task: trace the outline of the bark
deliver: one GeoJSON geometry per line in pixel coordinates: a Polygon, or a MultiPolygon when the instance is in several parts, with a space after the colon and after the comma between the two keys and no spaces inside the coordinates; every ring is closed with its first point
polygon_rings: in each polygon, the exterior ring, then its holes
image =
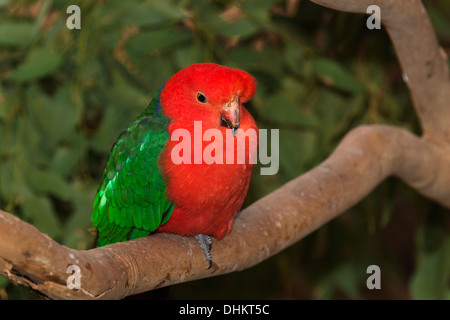
{"type": "Polygon", "coordinates": [[[236,219],[231,233],[219,241],[213,239],[212,251],[213,265],[210,270],[195,239],[171,234],[159,234],[123,243],[118,243],[95,249],[79,251],[62,246],[30,225],[8,213],[0,211],[0,273],[16,283],[29,286],[47,296],[56,299],[116,299],[169,285],[227,273],[251,267],[270,257],[314,231],[361,200],[386,178],[395,175],[427,197],[450,209],[450,152],[449,113],[450,89],[446,57],[439,44],[420,0],[313,0],[315,2],[338,10],[365,13],[368,6],[374,4],[381,8],[381,20],[393,42],[423,130],[423,135],[418,137],[402,129],[390,126],[361,126],[348,133],[333,153],[320,165],[290,182],[243,210],[236,219]],[[66,284],[71,274],[66,271],[71,264],[80,267],[80,289],[69,289],[66,284]]]}

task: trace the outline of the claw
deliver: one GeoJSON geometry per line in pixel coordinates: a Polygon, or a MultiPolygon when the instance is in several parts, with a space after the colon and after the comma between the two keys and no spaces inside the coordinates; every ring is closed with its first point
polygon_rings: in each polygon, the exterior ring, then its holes
{"type": "Polygon", "coordinates": [[[210,269],[212,266],[212,257],[211,253],[212,243],[211,238],[207,235],[201,234],[199,234],[194,237],[198,240],[200,247],[202,250],[205,256],[205,260],[207,260],[209,264],[208,268],[206,269],[210,269]]]}

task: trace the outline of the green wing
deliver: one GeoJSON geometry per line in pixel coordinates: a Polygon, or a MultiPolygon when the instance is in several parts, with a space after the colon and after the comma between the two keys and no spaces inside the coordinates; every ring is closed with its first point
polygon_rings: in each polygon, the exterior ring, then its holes
{"type": "Polygon", "coordinates": [[[159,101],[159,90],[149,106],[118,138],[112,148],[107,162],[103,177],[94,201],[94,207],[92,215],[92,222],[98,231],[97,245],[101,246],[112,243],[129,240],[145,236],[156,230],[161,225],[167,222],[174,208],[173,204],[167,199],[165,194],[166,186],[158,166],[158,157],[169,138],[166,128],[171,120],[161,115],[159,101]]]}

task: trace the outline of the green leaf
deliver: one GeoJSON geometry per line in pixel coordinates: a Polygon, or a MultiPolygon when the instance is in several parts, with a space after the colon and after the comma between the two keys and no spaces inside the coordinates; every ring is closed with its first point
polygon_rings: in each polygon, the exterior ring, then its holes
{"type": "Polygon", "coordinates": [[[268,23],[270,20],[271,12],[270,10],[273,5],[276,1],[277,0],[246,0],[242,2],[242,9],[252,16],[258,18],[260,21],[268,23]]]}
{"type": "Polygon", "coordinates": [[[49,199],[45,197],[32,196],[26,199],[22,204],[22,210],[24,217],[30,220],[36,228],[53,238],[58,237],[61,233],[61,223],[59,220],[49,199]]]}
{"type": "Polygon", "coordinates": [[[172,4],[170,1],[150,1],[148,4],[153,11],[156,12],[167,19],[178,20],[184,18],[184,15],[179,5],[172,4]]]}
{"type": "Polygon", "coordinates": [[[89,228],[92,227],[91,218],[90,218],[93,206],[93,202],[97,189],[97,184],[84,183],[79,190],[72,195],[72,203],[74,208],[73,212],[63,226],[63,233],[62,244],[66,246],[80,250],[91,248],[94,242],[93,235],[89,232],[89,228]]]}
{"type": "MultiPolygon", "coordinates": [[[[159,24],[164,23],[172,23],[182,19],[185,16],[178,6],[172,4],[168,1],[150,1],[152,2],[135,3],[128,6],[120,17],[121,24],[138,26],[159,24]]],[[[115,21],[117,21],[116,17],[115,21]]]]}
{"type": "Polygon", "coordinates": [[[40,170],[33,168],[27,168],[26,173],[29,183],[35,190],[40,192],[49,193],[58,197],[64,200],[70,199],[74,191],[72,187],[68,182],[55,172],[51,171],[40,170]]]}
{"type": "Polygon", "coordinates": [[[352,93],[357,93],[362,91],[361,85],[356,82],[351,74],[343,67],[339,64],[334,61],[324,58],[319,58],[312,61],[313,69],[316,76],[320,78],[324,84],[345,91],[352,93]]]}
{"type": "Polygon", "coordinates": [[[418,299],[422,300],[427,299],[433,300],[438,299],[447,299],[450,295],[449,280],[450,282],[450,236],[447,236],[445,240],[438,249],[430,252],[420,252],[419,254],[417,267],[411,283],[411,294],[413,299],[418,299]]]}
{"type": "Polygon", "coordinates": [[[221,34],[228,37],[240,36],[241,37],[248,37],[256,33],[259,29],[259,25],[251,20],[245,19],[241,19],[231,22],[225,21],[219,17],[214,23],[213,26],[216,31],[221,34]]]}
{"type": "Polygon", "coordinates": [[[180,69],[184,68],[199,61],[204,60],[205,51],[206,51],[203,43],[201,43],[197,46],[188,45],[181,47],[179,45],[174,53],[174,57],[176,62],[177,67],[180,69]]]}
{"type": "Polygon", "coordinates": [[[79,163],[82,155],[79,146],[64,146],[57,149],[56,150],[54,155],[51,161],[51,166],[54,171],[62,176],[70,175],[79,163]]]}
{"type": "Polygon", "coordinates": [[[307,132],[297,132],[293,130],[284,129],[280,131],[279,143],[280,161],[280,167],[288,177],[296,177],[308,169],[308,162],[312,161],[316,150],[317,142],[317,137],[315,134],[307,132]]]}
{"type": "MultiPolygon", "coordinates": [[[[28,129],[25,133],[27,143],[26,144],[27,149],[31,152],[35,152],[41,149],[51,151],[58,147],[58,143],[63,142],[65,143],[74,141],[78,133],[76,129],[77,117],[77,109],[75,104],[71,98],[68,85],[61,87],[50,97],[36,85],[29,85],[26,90],[26,108],[27,112],[26,125],[28,129]],[[36,130],[41,134],[36,134],[36,130]]],[[[34,154],[32,157],[33,161],[37,158],[34,154]]]]}
{"type": "Polygon", "coordinates": [[[229,61],[225,64],[231,67],[236,67],[252,73],[254,69],[264,73],[265,75],[270,76],[272,82],[275,81],[280,81],[284,75],[283,72],[283,62],[280,58],[280,49],[272,46],[265,47],[264,50],[259,51],[248,46],[240,46],[233,49],[229,52],[229,61]]]}
{"type": "Polygon", "coordinates": [[[8,78],[8,79],[20,82],[24,82],[41,78],[46,76],[52,73],[59,68],[61,64],[63,59],[61,55],[52,51],[49,47],[45,47],[32,50],[26,58],[24,62],[18,66],[8,78]]]}
{"type": "Polygon", "coordinates": [[[6,94],[3,90],[1,86],[0,87],[0,120],[3,120],[7,118],[7,115],[9,111],[10,105],[7,101],[6,94]]]}
{"type": "Polygon", "coordinates": [[[262,113],[260,114],[270,121],[273,121],[281,125],[296,125],[311,128],[316,128],[319,126],[319,122],[314,115],[303,112],[297,104],[289,97],[287,92],[281,92],[283,93],[273,94],[263,99],[261,110],[257,110],[262,113]]]}
{"type": "Polygon", "coordinates": [[[305,55],[304,48],[300,45],[292,41],[286,43],[286,47],[284,51],[284,59],[286,66],[290,68],[292,71],[301,76],[307,76],[308,68],[308,66],[311,70],[309,61],[306,60],[305,55]]]}
{"type": "Polygon", "coordinates": [[[0,23],[0,46],[13,47],[17,47],[21,48],[25,47],[30,44],[31,40],[31,36],[33,28],[33,23],[29,22],[20,22],[7,21],[0,23]]]}
{"type": "Polygon", "coordinates": [[[12,197],[13,191],[11,187],[13,184],[14,179],[12,169],[11,171],[12,165],[8,164],[5,161],[4,163],[0,163],[0,198],[7,199],[9,200],[12,197]]]}
{"type": "Polygon", "coordinates": [[[177,45],[181,43],[191,43],[191,34],[186,32],[178,32],[174,33],[172,29],[165,29],[163,30],[159,29],[156,31],[139,33],[129,39],[126,44],[126,50],[130,58],[133,62],[137,62],[149,59],[150,53],[157,53],[169,51],[177,45]],[[151,44],[147,46],[143,46],[142,43],[151,44]]]}
{"type": "Polygon", "coordinates": [[[0,275],[0,290],[1,290],[7,286],[10,282],[8,279],[3,276],[0,275]]]}
{"type": "Polygon", "coordinates": [[[318,288],[320,293],[319,298],[323,300],[330,299],[334,298],[332,294],[336,287],[343,291],[351,299],[356,299],[359,297],[358,292],[358,287],[361,281],[361,277],[358,273],[355,266],[351,262],[347,262],[335,267],[331,267],[331,271],[322,278],[318,283],[318,288]]]}
{"type": "Polygon", "coordinates": [[[54,128],[52,133],[60,139],[63,139],[69,135],[75,129],[77,120],[77,112],[75,103],[71,100],[69,86],[67,85],[59,89],[53,97],[52,104],[48,106],[48,114],[51,114],[52,124],[54,128]]]}

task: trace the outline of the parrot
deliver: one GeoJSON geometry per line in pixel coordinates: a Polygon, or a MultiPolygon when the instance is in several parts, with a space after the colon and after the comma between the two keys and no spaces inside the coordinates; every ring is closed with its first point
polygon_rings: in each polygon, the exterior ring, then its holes
{"type": "MultiPolygon", "coordinates": [[[[245,140],[236,138],[247,130],[258,130],[255,120],[243,105],[255,95],[256,81],[248,72],[212,63],[197,63],[184,68],[177,72],[155,93],[148,106],[118,137],[111,148],[95,198],[91,217],[92,223],[97,231],[97,247],[147,236],[153,233],[165,232],[196,237],[211,268],[211,236],[220,240],[231,231],[235,216],[240,209],[248,190],[254,163],[248,160],[257,152],[245,140]],[[176,130],[187,130],[191,137],[182,137],[190,142],[193,150],[205,151],[206,146],[203,140],[194,140],[196,122],[201,124],[201,135],[211,128],[226,137],[227,130],[231,131],[235,156],[240,151],[245,153],[245,161],[207,163],[204,159],[194,161],[195,153],[191,152],[191,161],[173,161],[180,140],[174,139],[176,130]]],[[[229,146],[223,144],[223,156],[229,146]]]]}

